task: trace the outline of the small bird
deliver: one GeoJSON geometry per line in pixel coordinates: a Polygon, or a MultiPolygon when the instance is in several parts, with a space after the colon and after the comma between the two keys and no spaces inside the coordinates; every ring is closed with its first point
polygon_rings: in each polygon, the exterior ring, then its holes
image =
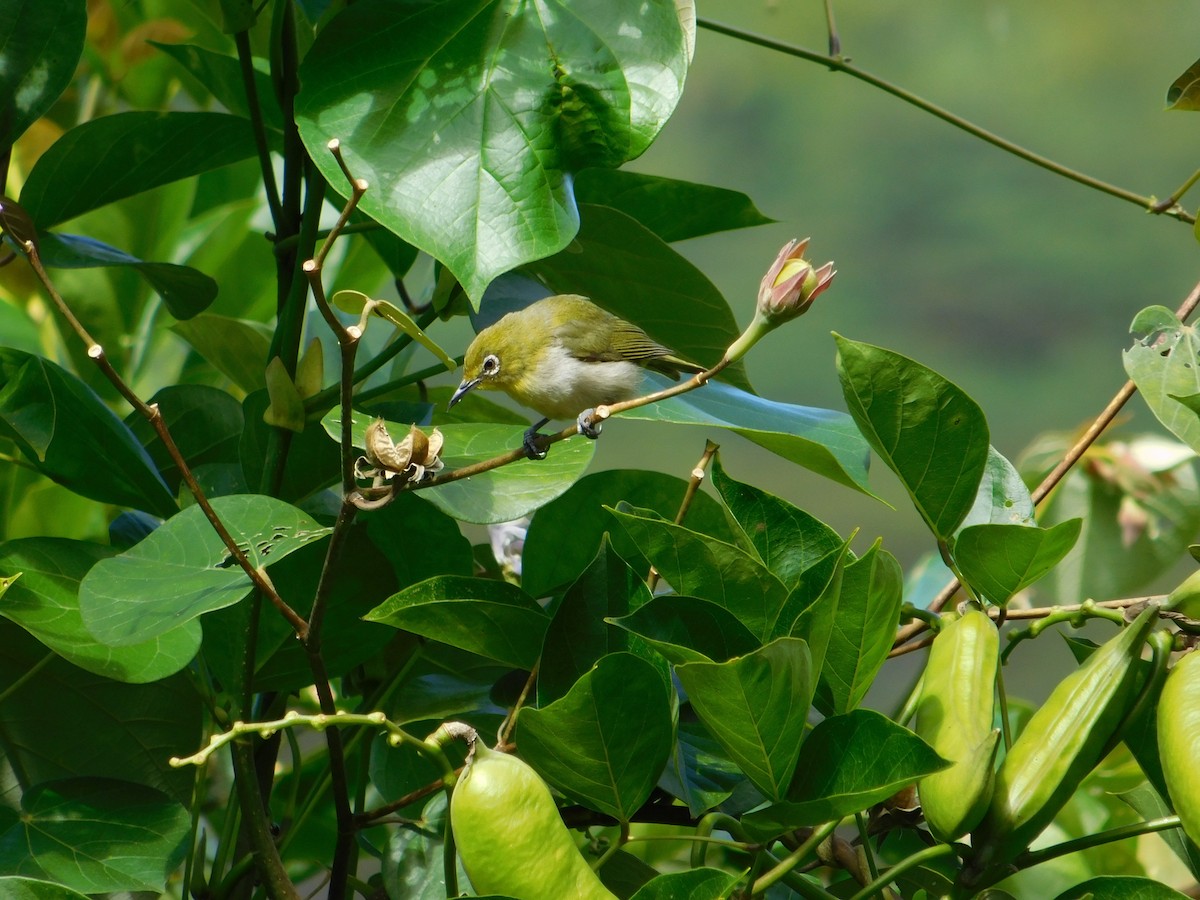
{"type": "Polygon", "coordinates": [[[538,430],[552,418],[576,418],[581,433],[593,439],[599,435],[599,426],[591,423],[593,408],[637,396],[644,367],[678,379],[682,372],[703,372],[705,368],[675,356],[671,350],[650,338],[641,328],[606,311],[581,295],[553,295],[505,316],[476,335],[465,355],[463,380],[450,399],[451,407],[472,389],[500,390],[545,417],[526,431],[523,444],[531,457],[543,458],[546,453],[537,446],[538,430]]]}

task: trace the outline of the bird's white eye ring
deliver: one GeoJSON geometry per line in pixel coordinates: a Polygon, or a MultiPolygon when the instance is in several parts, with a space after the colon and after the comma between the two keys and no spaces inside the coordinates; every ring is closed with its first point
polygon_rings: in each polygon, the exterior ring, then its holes
{"type": "Polygon", "coordinates": [[[482,373],[489,375],[496,374],[500,368],[500,362],[498,357],[492,353],[484,357],[482,368],[482,373]]]}

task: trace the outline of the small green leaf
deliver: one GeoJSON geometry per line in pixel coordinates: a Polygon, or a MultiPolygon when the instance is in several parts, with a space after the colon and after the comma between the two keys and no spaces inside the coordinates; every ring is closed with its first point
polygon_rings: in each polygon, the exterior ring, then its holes
{"type": "Polygon", "coordinates": [[[819,705],[836,714],[848,712],[862,701],[892,648],[903,599],[903,574],[898,563],[890,553],[880,549],[881,541],[877,540],[866,554],[844,567],[837,608],[818,687],[819,705]]]}
{"type": "Polygon", "coordinates": [[[116,648],[99,643],[85,627],[79,608],[79,582],[97,561],[114,556],[114,550],[100,545],[57,538],[43,537],[10,541],[0,545],[0,576],[8,578],[21,574],[0,601],[0,614],[19,625],[59,655],[85,670],[123,682],[144,683],[158,680],[183,668],[193,659],[199,647],[199,634],[176,630],[140,644],[116,648]]]}
{"type": "MultiPolygon", "coordinates": [[[[478,524],[489,524],[519,519],[559,496],[583,475],[594,453],[594,442],[580,439],[564,441],[554,445],[544,460],[524,459],[471,477],[421,491],[424,498],[455,519],[478,524]]],[[[524,429],[492,424],[441,425],[445,441],[441,457],[448,471],[491,459],[521,446],[524,429]]],[[[373,417],[357,411],[353,413],[354,446],[362,447],[366,427],[373,417]]],[[[340,407],[334,407],[322,420],[325,431],[336,440],[340,434],[340,407]]],[[[404,434],[410,425],[388,422],[392,435],[404,434]]]]}
{"type": "Polygon", "coordinates": [[[924,520],[938,540],[947,540],[972,507],[989,456],[988,427],[980,407],[958,387],[930,369],[891,351],[835,336],[838,348],[837,367],[850,413],[874,451],[898,475],[924,520]]]}
{"type": "Polygon", "coordinates": [[[1034,506],[1027,486],[1013,465],[993,447],[989,446],[987,463],[971,509],[958,527],[959,532],[969,526],[987,524],[1002,524],[1035,526],[1034,506]]]}
{"type": "MultiPolygon", "coordinates": [[[[130,550],[94,565],[80,585],[80,609],[86,627],[98,641],[117,647],[141,643],[180,628],[193,635],[199,633],[198,615],[238,603],[254,589],[248,575],[236,563],[199,506],[192,506],[171,518],[130,550]]],[[[254,566],[268,566],[305,545],[323,538],[331,532],[297,509],[272,497],[253,495],[238,495],[215,498],[210,505],[254,566]]]]}
{"type": "Polygon", "coordinates": [[[254,155],[255,147],[250,122],[240,117],[214,112],[170,112],[132,111],[96,118],[68,130],[37,161],[23,186],[20,201],[42,230],[110,203],[165,184],[225,166],[254,155]]]}
{"type": "MultiPolygon", "coordinates": [[[[248,119],[251,115],[239,62],[235,57],[215,52],[196,44],[148,42],[153,46],[171,58],[198,81],[218,102],[232,113],[248,119]]],[[[265,61],[257,59],[254,74],[260,113],[265,125],[270,131],[283,134],[283,117],[268,72],[261,70],[266,68],[265,61]]]]}
{"type": "Polygon", "coordinates": [[[700,723],[694,720],[684,719],[678,724],[676,747],[669,766],[660,783],[663,788],[686,803],[692,816],[696,818],[731,797],[737,788],[748,785],[747,779],[738,766],[728,758],[718,743],[700,723]]]}
{"type": "Polygon", "coordinates": [[[743,817],[743,823],[756,837],[771,837],[793,829],[835,820],[870,807],[924,776],[943,768],[948,764],[918,737],[875,711],[858,709],[845,714],[828,718],[817,725],[804,743],[787,800],[743,817]]]}
{"type": "Polygon", "coordinates": [[[37,470],[85,498],[143,509],[163,517],[177,509],[174,497],[150,459],[129,429],[82,380],[46,359],[9,348],[0,348],[0,432],[12,439],[37,470]]]}
{"type": "Polygon", "coordinates": [[[1059,894],[1054,900],[1183,900],[1188,896],[1154,879],[1137,876],[1108,875],[1094,877],[1078,884],[1059,894]]]}
{"type": "Polygon", "coordinates": [[[1200,108],[1200,60],[1197,60],[1171,84],[1166,95],[1167,109],[1195,111],[1200,108]]]}
{"type": "Polygon", "coordinates": [[[59,657],[13,623],[0,620],[0,690],[5,696],[2,729],[7,762],[31,785],[68,778],[95,777],[135,782],[160,790],[182,803],[192,801],[195,772],[169,766],[169,758],[193,753],[202,741],[201,724],[205,714],[194,684],[180,673],[142,684],[123,683],[83,669],[59,657]],[[104,735],[106,739],[81,741],[79,735],[104,735]]]}
{"type": "MultiPolygon", "coordinates": [[[[786,459],[845,486],[873,497],[867,485],[869,449],[853,420],[843,412],[771,401],[719,382],[709,382],[706,386],[675,397],[622,413],[624,418],[726,428],[786,459]]],[[[655,389],[670,385],[664,377],[649,373],[645,380],[655,389]]]]}
{"type": "Polygon", "coordinates": [[[657,876],[640,888],[630,900],[724,900],[730,896],[742,878],[741,873],[730,873],[718,869],[702,867],[680,872],[673,872],[657,876]]]}
{"type": "Polygon", "coordinates": [[[265,372],[266,387],[270,398],[270,404],[264,416],[264,421],[269,425],[286,429],[298,433],[303,432],[305,427],[304,401],[280,357],[274,357],[267,366],[265,372]]]}
{"type": "Polygon", "coordinates": [[[355,3],[325,25],[301,66],[297,118],[305,147],[332,185],[345,179],[325,145],[339,137],[350,170],[373,186],[361,201],[364,212],[449,267],[476,305],[488,283],[500,273],[563,249],[578,226],[569,175],[590,165],[616,166],[642,153],[665,123],[679,99],[687,66],[686,42],[673,0],[653,0],[635,8],[596,0],[568,3],[557,0],[534,7],[505,0],[426,3],[392,1],[355,3]]]}
{"type": "Polygon", "coordinates": [[[610,510],[634,542],[638,544],[668,584],[679,594],[708,600],[729,610],[761,641],[771,632],[787,599],[787,589],[758,560],[739,548],[675,524],[655,518],[645,511],[610,510]]]}
{"type": "Polygon", "coordinates": [[[792,780],[804,735],[814,680],[807,644],[802,640],[785,636],[749,654],[722,663],[692,662],[677,666],[676,673],[697,716],[758,789],[771,799],[782,799],[792,780]]]}
{"type": "Polygon", "coordinates": [[[713,463],[712,472],[713,483],[746,539],[757,550],[759,557],[776,576],[790,589],[796,586],[803,572],[821,559],[842,546],[843,542],[837,533],[814,517],[785,501],[751,485],[735,481],[725,472],[718,454],[713,463]]]}
{"type": "Polygon", "coordinates": [[[204,313],[186,321],[174,324],[171,329],[189,343],[203,357],[242,390],[249,393],[266,386],[265,374],[270,344],[270,330],[260,323],[204,313]]]}
{"type": "Polygon", "coordinates": [[[1164,426],[1196,452],[1200,452],[1200,417],[1179,399],[1200,393],[1200,366],[1195,365],[1200,353],[1200,341],[1193,326],[1183,324],[1172,311],[1159,305],[1141,310],[1136,316],[1130,329],[1135,338],[1133,346],[1123,353],[1125,370],[1154,414],[1164,426]]]}
{"type": "Polygon", "coordinates": [[[218,293],[217,281],[205,274],[191,267],[159,262],[146,262],[97,240],[80,235],[43,233],[39,239],[39,251],[44,265],[49,268],[128,267],[138,272],[162,298],[172,316],[180,320],[192,318],[212,304],[218,293]]]}
{"type": "Polygon", "coordinates": [[[518,721],[518,739],[523,757],[553,786],[586,805],[626,823],[648,799],[669,757],[673,735],[671,707],[665,682],[652,664],[629,653],[614,653],[601,658],[561,699],[539,709],[524,708],[518,721]]]}
{"type": "Polygon", "coordinates": [[[0,873],[27,875],[51,880],[84,893],[127,891],[163,891],[169,876],[182,860],[191,820],[186,808],[162,794],[143,785],[98,779],[78,779],[39,785],[21,796],[21,813],[0,807],[0,873]]]}
{"type": "Polygon", "coordinates": [[[761,643],[735,615],[722,606],[699,598],[669,595],[654,598],[631,614],[609,620],[615,625],[641,637],[670,662],[677,664],[689,662],[721,662],[753,652],[761,643]]]}
{"type": "Polygon", "coordinates": [[[87,24],[87,4],[82,0],[65,0],[55,4],[26,2],[6,3],[0,19],[0,47],[4,47],[4,64],[0,69],[0,153],[6,154],[18,138],[36,121],[46,113],[71,82],[83,51],[87,24]]]}
{"type": "Polygon", "coordinates": [[[367,302],[373,302],[372,313],[392,323],[400,331],[427,349],[441,361],[448,371],[454,371],[460,365],[422,330],[410,316],[397,306],[385,300],[372,300],[359,291],[343,290],[335,293],[332,299],[337,307],[350,313],[361,313],[367,302]]]}
{"type": "Polygon", "coordinates": [[[579,203],[612,208],[634,219],[664,242],[674,242],[723,231],[767,224],[775,221],[761,213],[746,194],[724,188],[624,170],[592,168],[580,173],[575,183],[575,195],[579,203]]]}
{"type": "MultiPolygon", "coordinates": [[[[688,486],[686,480],[662,473],[630,469],[618,469],[592,473],[581,479],[559,497],[537,510],[527,533],[523,552],[522,585],[534,596],[546,595],[571,582],[588,563],[612,522],[603,512],[604,506],[614,506],[623,501],[670,518],[675,517],[688,486]],[[571,541],[561,540],[564,533],[571,533],[571,541]]],[[[686,520],[687,527],[731,543],[733,538],[720,505],[703,491],[694,495],[686,520]]],[[[639,571],[646,571],[649,566],[637,544],[618,527],[609,535],[614,551],[639,571]]]]}
{"type": "Polygon", "coordinates": [[[961,531],[955,539],[953,556],[967,582],[993,603],[1004,605],[1017,593],[1035,582],[1056,566],[1074,546],[1080,534],[1082,519],[1073,518],[1047,529],[1017,525],[984,524],[972,526],[961,531]]]}
{"type": "Polygon", "coordinates": [[[364,616],[365,620],[387,624],[528,671],[536,663],[550,618],[534,600],[514,585],[502,581],[458,576],[438,576],[404,589],[386,600],[364,616]]]}

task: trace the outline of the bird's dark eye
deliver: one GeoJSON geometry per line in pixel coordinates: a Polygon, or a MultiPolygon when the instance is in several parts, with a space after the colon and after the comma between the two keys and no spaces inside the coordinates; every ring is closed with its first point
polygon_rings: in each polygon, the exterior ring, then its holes
{"type": "Polygon", "coordinates": [[[482,365],[482,372],[486,375],[492,375],[497,373],[500,368],[500,362],[498,357],[493,354],[489,354],[484,359],[482,365]]]}

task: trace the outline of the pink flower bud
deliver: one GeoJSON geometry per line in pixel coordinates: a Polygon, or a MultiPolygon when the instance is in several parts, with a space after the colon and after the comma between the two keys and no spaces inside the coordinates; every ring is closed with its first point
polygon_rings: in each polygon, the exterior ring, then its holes
{"type": "Polygon", "coordinates": [[[757,306],[757,313],[774,325],[798,316],[806,312],[813,302],[828,286],[836,273],[832,262],[828,262],[816,269],[803,256],[810,239],[806,238],[799,241],[793,240],[783,247],[760,283],[757,306]]]}

